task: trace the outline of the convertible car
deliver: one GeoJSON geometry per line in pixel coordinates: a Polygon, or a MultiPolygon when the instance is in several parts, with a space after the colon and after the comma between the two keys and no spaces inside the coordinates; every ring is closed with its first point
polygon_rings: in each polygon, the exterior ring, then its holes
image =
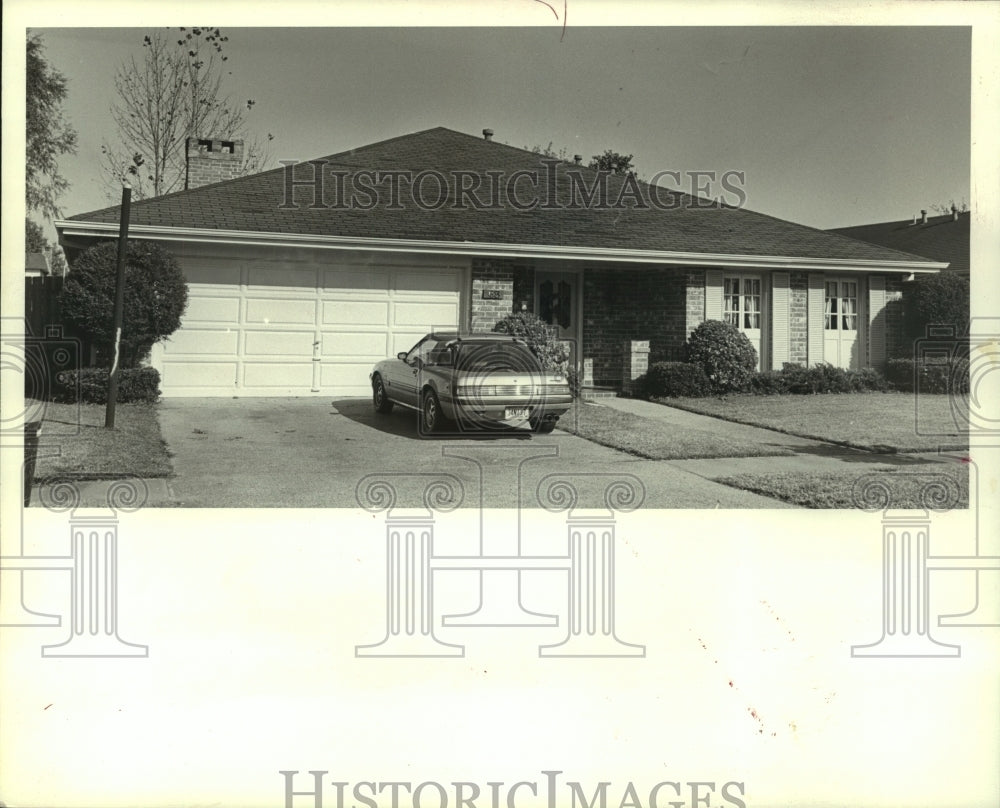
{"type": "Polygon", "coordinates": [[[411,350],[377,363],[371,374],[374,408],[377,413],[389,413],[396,404],[419,411],[419,431],[424,434],[440,432],[452,425],[460,431],[529,425],[532,430],[542,433],[551,432],[558,420],[573,404],[567,379],[562,371],[545,370],[524,341],[504,334],[474,334],[461,336],[453,332],[427,334],[411,350]]]}

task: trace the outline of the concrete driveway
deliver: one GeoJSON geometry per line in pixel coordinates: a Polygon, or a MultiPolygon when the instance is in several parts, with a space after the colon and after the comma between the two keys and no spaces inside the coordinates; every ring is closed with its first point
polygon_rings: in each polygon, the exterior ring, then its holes
{"type": "Polygon", "coordinates": [[[418,506],[432,475],[459,480],[463,507],[540,508],[540,497],[559,496],[568,489],[551,486],[567,474],[578,495],[577,507],[602,507],[607,486],[617,478],[638,479],[645,491],[645,508],[774,508],[790,506],[775,500],[723,486],[661,462],[644,460],[559,431],[539,437],[526,431],[428,438],[417,435],[415,412],[399,409],[388,415],[375,415],[369,399],[271,398],[164,399],[159,410],[163,436],[172,455],[175,477],[169,481],[169,503],[181,507],[358,507],[356,491],[362,478],[378,473],[366,483],[384,483],[369,490],[376,499],[388,484],[395,489],[398,507],[418,506]]]}

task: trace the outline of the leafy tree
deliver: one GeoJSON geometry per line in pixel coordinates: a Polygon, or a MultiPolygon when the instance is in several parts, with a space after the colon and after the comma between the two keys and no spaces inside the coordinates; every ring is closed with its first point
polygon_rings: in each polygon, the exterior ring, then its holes
{"type": "Polygon", "coordinates": [[[186,175],[186,141],[190,136],[245,140],[244,159],[240,174],[253,173],[262,169],[269,159],[266,141],[247,137],[247,115],[257,103],[252,99],[238,103],[226,92],[225,83],[230,73],[224,65],[229,60],[223,48],[228,39],[218,28],[195,27],[181,30],[176,41],[161,32],[144,36],[142,60],[131,57],[116,69],[114,80],[117,99],[112,105],[111,116],[117,128],[118,141],[115,145],[103,143],[101,172],[110,198],[117,198],[122,178],[127,175],[133,187],[133,198],[142,199],[183,189],[186,175]]]}
{"type": "Polygon", "coordinates": [[[935,204],[930,207],[936,212],[940,214],[949,214],[954,212],[965,213],[969,211],[968,203],[963,199],[959,204],[953,198],[947,203],[935,204]]]}
{"type": "MultiPolygon", "coordinates": [[[[588,164],[589,168],[621,175],[632,173],[634,174],[633,155],[624,155],[607,148],[601,155],[594,155],[588,164]]],[[[566,161],[568,154],[568,149],[564,146],[556,150],[551,140],[547,146],[536,145],[523,147],[527,150],[545,157],[566,161]]]]}
{"type": "Polygon", "coordinates": [[[539,145],[528,147],[523,147],[527,150],[539,155],[550,158],[566,161],[568,150],[564,145],[557,152],[554,148],[551,140],[547,146],[543,147],[539,145]]]}
{"type": "MultiPolygon", "coordinates": [[[[136,367],[148,354],[153,344],[178,330],[187,301],[187,286],[178,262],[171,254],[154,242],[129,241],[126,254],[125,292],[121,349],[121,367],[136,367]]],[[[117,262],[117,241],[106,241],[89,248],[76,260],[59,296],[60,305],[64,320],[101,352],[102,361],[107,361],[114,341],[112,326],[117,262]]]]}
{"type": "MultiPolygon", "coordinates": [[[[928,326],[949,326],[954,328],[956,337],[961,337],[967,332],[970,318],[970,286],[967,280],[953,273],[943,272],[919,276],[915,281],[904,285],[903,306],[905,331],[911,346],[915,340],[928,336],[928,326]]],[[[912,356],[912,351],[905,351],[903,356],[912,356]]]]}
{"type": "Polygon", "coordinates": [[[59,172],[58,159],[61,155],[76,152],[77,133],[65,120],[62,106],[67,96],[67,82],[64,76],[49,65],[44,58],[44,48],[40,35],[34,35],[27,38],[26,53],[26,204],[29,211],[37,211],[50,220],[61,213],[56,201],[69,188],[69,183],[59,172]]]}
{"type": "Polygon", "coordinates": [[[41,226],[26,217],[25,222],[25,252],[42,253],[48,257],[50,270],[55,275],[65,275],[67,267],[64,255],[58,246],[50,244],[44,235],[41,226]]]}
{"type": "Polygon", "coordinates": [[[620,175],[630,174],[634,174],[633,159],[633,154],[625,155],[609,149],[598,155],[594,155],[587,167],[620,175]]]}

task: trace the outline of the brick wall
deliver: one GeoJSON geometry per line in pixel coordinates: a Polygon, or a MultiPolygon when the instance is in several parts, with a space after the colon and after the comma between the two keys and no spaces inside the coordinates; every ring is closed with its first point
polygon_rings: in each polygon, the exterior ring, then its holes
{"type": "Polygon", "coordinates": [[[807,361],[808,331],[808,274],[803,272],[791,272],[790,277],[789,300],[789,362],[805,365],[807,361]]]}
{"type": "Polygon", "coordinates": [[[192,189],[214,183],[236,178],[240,175],[243,159],[244,145],[242,140],[229,141],[188,138],[187,143],[187,171],[185,189],[192,189]]]}
{"type": "Polygon", "coordinates": [[[689,270],[686,274],[686,319],[684,337],[684,343],[692,332],[705,318],[705,270],[689,270]]]}
{"type": "Polygon", "coordinates": [[[473,259],[471,271],[470,330],[474,332],[491,332],[496,323],[513,310],[514,302],[514,284],[515,268],[510,261],[490,259],[473,259]],[[500,294],[499,299],[483,299],[483,290],[498,290],[500,294]]]}
{"type": "Polygon", "coordinates": [[[639,269],[612,267],[588,267],[584,275],[584,318],[583,357],[593,360],[594,385],[619,387],[622,377],[622,345],[629,340],[648,340],[650,344],[649,362],[679,359],[686,338],[687,314],[685,288],[688,276],[682,271],[666,267],[639,269]]]}

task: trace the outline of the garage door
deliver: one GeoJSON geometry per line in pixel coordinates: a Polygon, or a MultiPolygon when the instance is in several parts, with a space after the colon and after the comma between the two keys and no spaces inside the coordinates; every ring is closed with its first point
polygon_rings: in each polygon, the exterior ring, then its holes
{"type": "Polygon", "coordinates": [[[163,396],[269,396],[318,394],[336,396],[369,395],[369,372],[376,361],[408,349],[429,330],[458,327],[463,269],[457,266],[370,264],[316,264],[281,262],[232,262],[186,259],[183,266],[189,285],[189,303],[180,329],[154,353],[153,364],[161,371],[163,396]]]}

